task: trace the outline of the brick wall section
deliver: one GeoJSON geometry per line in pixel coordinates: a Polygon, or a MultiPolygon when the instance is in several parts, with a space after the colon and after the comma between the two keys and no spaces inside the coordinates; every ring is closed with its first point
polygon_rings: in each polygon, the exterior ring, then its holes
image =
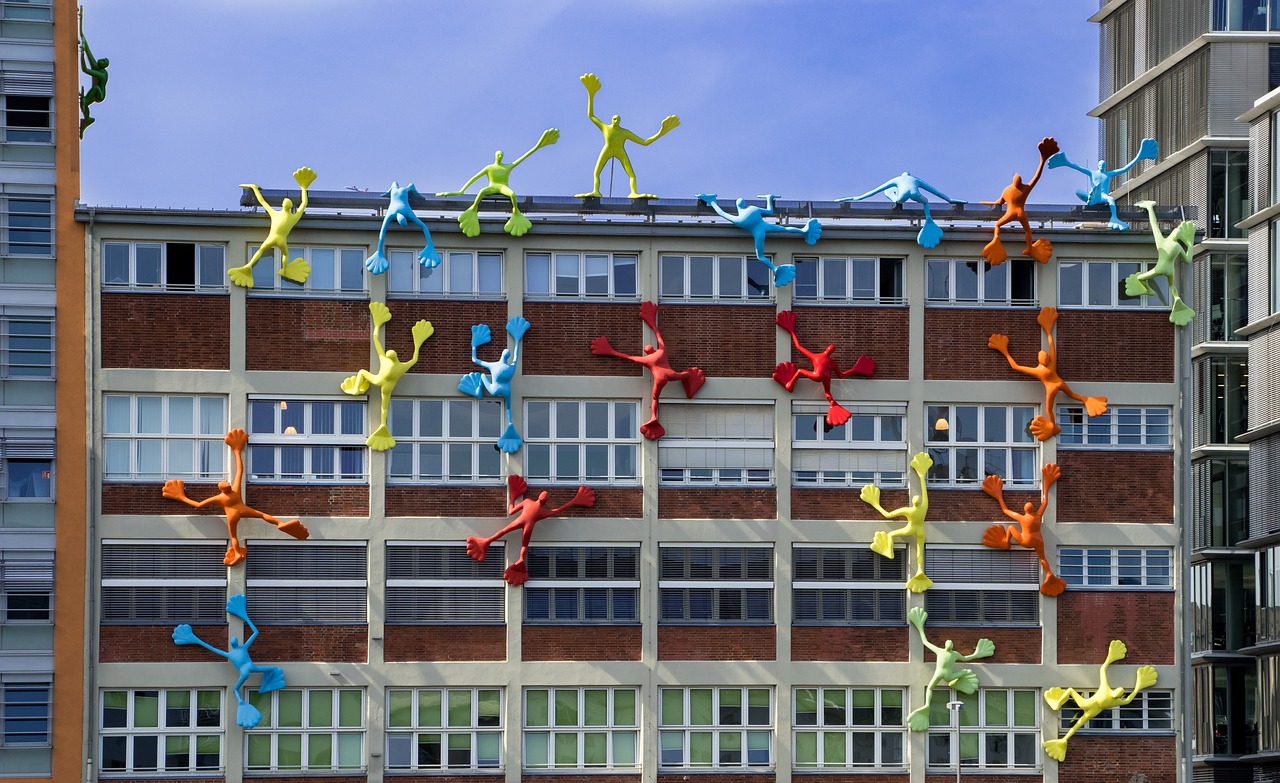
{"type": "Polygon", "coordinates": [[[364,517],[369,515],[369,489],[367,485],[249,484],[245,490],[246,502],[252,506],[283,519],[306,516],[364,517]]]}
{"type": "MultiPolygon", "coordinates": [[[[904,380],[908,378],[909,334],[907,307],[836,307],[800,306],[794,308],[797,318],[796,331],[802,345],[814,352],[819,352],[832,344],[836,345],[835,358],[842,370],[847,370],[854,365],[859,355],[867,355],[876,360],[875,379],[904,380]]],[[[792,360],[801,368],[810,368],[810,362],[792,347],[792,360]]],[[[789,336],[778,328],[777,339],[790,342],[789,336]]],[[[857,400],[848,400],[845,404],[854,404],[857,400]]]]}
{"type": "Polygon", "coordinates": [[[658,626],[658,658],[664,660],[741,661],[771,661],[776,659],[776,628],[772,626],[658,626]]]}
{"type": "MultiPolygon", "coordinates": [[[[639,783],[641,779],[641,774],[577,775],[540,775],[524,773],[520,776],[522,783],[639,783]]],[[[439,778],[431,778],[430,782],[434,783],[439,778]]]]}
{"type": "MultiPolygon", "coordinates": [[[[601,487],[595,488],[596,502],[592,508],[580,508],[565,512],[566,517],[615,518],[639,519],[643,514],[643,489],[639,487],[628,488],[601,487]]],[[[549,502],[555,505],[572,500],[573,494],[568,487],[550,488],[549,502]]],[[[533,493],[541,490],[537,487],[531,487],[533,493]]]]}
{"type": "Polygon", "coordinates": [[[367,783],[367,776],[339,776],[325,775],[280,777],[274,776],[257,778],[247,773],[243,780],[260,780],[271,783],[367,783]]]}
{"type": "Polygon", "coordinates": [[[1064,664],[1101,664],[1106,658],[1110,640],[1121,639],[1129,649],[1124,665],[1173,665],[1176,642],[1174,630],[1175,596],[1172,591],[1088,591],[1069,587],[1057,600],[1059,632],[1057,643],[1058,662],[1064,664]]]}
{"type": "MultiPolygon", "coordinates": [[[[762,306],[696,304],[692,305],[661,305],[657,323],[667,345],[672,366],[678,371],[693,365],[701,368],[709,379],[735,377],[768,378],[776,365],[775,358],[776,339],[781,332],[775,325],[776,309],[762,306]]],[[[699,395],[708,393],[705,388],[699,395]]]]}
{"type": "Polygon", "coordinates": [[[791,661],[900,661],[909,661],[908,631],[906,627],[854,626],[792,626],[791,661]]]}
{"type": "MultiPolygon", "coordinates": [[[[423,318],[433,323],[434,333],[422,346],[419,360],[410,373],[464,374],[482,369],[471,362],[471,326],[477,324],[488,324],[493,340],[478,350],[481,360],[496,360],[507,346],[509,338],[506,333],[507,305],[506,301],[470,301],[403,299],[388,299],[386,303],[393,317],[384,330],[385,348],[396,351],[399,360],[406,361],[413,355],[412,325],[423,318]]],[[[366,314],[366,336],[371,325],[366,314]]]]}
{"type": "MultiPolygon", "coordinates": [[[[793,520],[822,519],[875,520],[884,518],[868,504],[860,500],[860,488],[836,489],[793,489],[791,491],[793,520]]],[[[1004,516],[995,500],[980,490],[953,490],[935,489],[928,492],[929,507],[928,520],[933,521],[980,521],[995,524],[1012,524],[1011,520],[1004,516]]],[[[1038,508],[1040,493],[1033,491],[1006,491],[1004,494],[1006,505],[1021,512],[1024,502],[1031,502],[1038,508]]],[[[890,511],[910,503],[907,490],[886,490],[881,493],[881,505],[890,511]]]]}
{"type": "Polygon", "coordinates": [[[1019,380],[1029,383],[1038,383],[1028,376],[1013,371],[999,353],[987,347],[987,341],[992,334],[999,333],[1009,337],[1009,351],[1020,365],[1034,364],[1042,343],[1040,328],[1035,320],[1038,312],[1034,309],[975,309],[930,307],[925,309],[925,379],[930,380],[1019,380]]]}
{"type": "Polygon", "coordinates": [[[384,660],[388,662],[431,661],[504,661],[506,657],[506,625],[387,625],[384,629],[384,660]]]}
{"type": "MultiPolygon", "coordinates": [[[[109,778],[99,778],[99,780],[109,780],[113,783],[154,783],[158,778],[152,776],[141,778],[119,778],[113,776],[109,778]]],[[[221,777],[204,777],[194,778],[182,777],[180,780],[184,783],[224,783],[225,778],[221,777]]],[[[364,781],[365,777],[358,780],[364,781]]]]}
{"type": "Polygon", "coordinates": [[[1058,372],[1065,381],[1096,382],[1112,381],[1174,383],[1174,336],[1177,328],[1168,322],[1168,311],[1143,312],[1095,310],[1061,310],[1054,339],[1058,348],[1058,372]]]}
{"type": "Polygon", "coordinates": [[[387,485],[385,492],[385,514],[389,517],[498,517],[505,510],[506,488],[502,486],[435,486],[413,485],[387,485]]]}
{"type": "Polygon", "coordinates": [[[522,658],[526,661],[637,661],[641,659],[641,626],[608,626],[524,625],[522,629],[522,658]]]}
{"type": "MultiPolygon", "coordinates": [[[[174,663],[203,663],[216,662],[216,657],[198,645],[176,645],[173,641],[172,634],[176,624],[160,625],[100,625],[98,659],[104,663],[128,663],[145,662],[174,663]]],[[[193,625],[193,630],[198,637],[216,647],[227,650],[229,633],[227,624],[215,625],[193,625]]]]}
{"type": "Polygon", "coordinates": [[[1063,472],[1063,480],[1056,485],[1056,509],[1058,522],[1105,522],[1172,523],[1174,501],[1173,458],[1169,452],[1099,451],[1060,450],[1056,459],[1063,472]]]}
{"type": "Polygon", "coordinates": [[[688,488],[660,487],[658,491],[658,517],[662,519],[777,519],[776,489],[724,488],[688,488]]]}
{"type": "Polygon", "coordinates": [[[1037,664],[1041,662],[1041,628],[959,627],[933,626],[926,624],[926,634],[932,643],[941,647],[947,638],[952,640],[956,649],[967,654],[973,651],[979,638],[989,638],[995,645],[995,654],[989,658],[979,659],[980,663],[1032,663],[1037,664]]]}
{"type": "Polygon", "coordinates": [[[386,779],[391,780],[395,783],[501,783],[505,777],[499,772],[494,774],[484,775],[411,775],[387,774],[386,779]]]}
{"type": "MultiPolygon", "coordinates": [[[[1012,520],[1003,514],[997,501],[979,489],[938,489],[928,491],[929,508],[927,517],[931,521],[979,521],[994,524],[1012,524],[1012,520]]],[[[1017,491],[1005,490],[1004,495],[1005,502],[1010,508],[1021,512],[1024,503],[1031,502],[1034,508],[1038,508],[1040,500],[1040,491],[1017,491]]]]}
{"type": "MultiPolygon", "coordinates": [[[[127,514],[136,515],[195,515],[225,518],[220,508],[195,509],[178,501],[167,499],[162,496],[163,481],[146,484],[103,484],[101,488],[101,513],[105,515],[127,514]]],[[[194,500],[202,500],[218,493],[217,485],[206,483],[185,483],[185,491],[188,497],[194,500]]],[[[211,530],[218,530],[211,520],[199,520],[200,524],[209,524],[211,530]]]]}
{"type": "Polygon", "coordinates": [[[805,773],[801,775],[793,775],[793,780],[799,778],[806,783],[908,783],[910,776],[906,774],[833,774],[827,773],[813,774],[805,773]]]}
{"type": "MultiPolygon", "coordinates": [[[[372,350],[370,340],[371,322],[367,301],[251,297],[247,298],[245,332],[253,336],[246,341],[246,369],[253,371],[338,371],[353,374],[361,368],[368,369],[372,350]]],[[[407,324],[392,321],[407,331],[413,322],[407,324]]],[[[341,393],[335,388],[326,393],[341,393]]]]}
{"type": "Polygon", "coordinates": [[[1069,741],[1066,759],[1058,764],[1058,780],[1063,783],[1176,783],[1178,765],[1176,738],[1172,736],[1113,735],[1107,736],[1078,734],[1069,741]]]}
{"type": "Polygon", "coordinates": [[[658,783],[690,783],[692,779],[705,777],[718,783],[773,783],[776,779],[776,775],[772,773],[761,773],[757,774],[745,773],[717,773],[713,771],[699,771],[692,774],[675,773],[659,774],[657,778],[658,783]]]}
{"type": "Polygon", "coordinates": [[[368,662],[368,630],[366,625],[327,625],[321,626],[279,625],[261,627],[261,634],[253,647],[253,654],[256,661],[301,662],[341,662],[364,663],[368,662]]]}
{"type": "MultiPolygon", "coordinates": [[[[600,336],[606,336],[617,351],[632,355],[640,355],[643,343],[643,325],[638,316],[638,303],[598,303],[525,301],[523,305],[523,316],[533,324],[524,341],[522,372],[527,375],[640,376],[643,368],[633,362],[593,355],[590,349],[591,341],[600,336]]],[[[673,361],[676,370],[684,368],[673,361]]]]}
{"type": "Polygon", "coordinates": [[[106,368],[208,369],[229,369],[230,297],[224,295],[147,294],[103,293],[101,297],[101,364],[106,368]]]}
{"type": "MultiPolygon", "coordinates": [[[[989,774],[970,774],[966,772],[962,776],[965,783],[1039,783],[1044,780],[1042,775],[1026,774],[1011,775],[989,774]]],[[[956,779],[954,772],[947,774],[926,774],[925,779],[926,783],[953,783],[956,779]]]]}

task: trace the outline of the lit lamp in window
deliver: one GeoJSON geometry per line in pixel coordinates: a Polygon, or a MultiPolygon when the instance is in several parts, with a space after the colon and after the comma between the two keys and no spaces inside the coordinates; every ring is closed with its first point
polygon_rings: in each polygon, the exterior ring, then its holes
{"type": "Polygon", "coordinates": [[[949,422],[944,418],[938,418],[933,426],[936,431],[949,431],[949,422]]]}
{"type": "Polygon", "coordinates": [[[297,430],[294,426],[290,425],[284,429],[283,434],[288,435],[298,435],[297,430]]]}

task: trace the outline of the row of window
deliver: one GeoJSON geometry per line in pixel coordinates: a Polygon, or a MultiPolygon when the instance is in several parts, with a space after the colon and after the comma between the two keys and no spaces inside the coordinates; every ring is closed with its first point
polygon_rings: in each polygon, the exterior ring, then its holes
{"type": "MultiPolygon", "coordinates": [[[[163,478],[218,479],[226,476],[226,397],[213,396],[107,394],[104,399],[103,445],[105,481],[150,481],[163,478]]],[[[252,482],[363,482],[367,479],[366,402],[345,399],[249,399],[247,471],[252,482]]],[[[639,401],[525,400],[525,474],[532,483],[634,485],[639,483],[639,401]]],[[[388,482],[394,484],[499,484],[502,480],[502,459],[493,446],[504,424],[500,400],[396,398],[391,401],[389,428],[397,442],[388,462],[388,482]]],[[[774,405],[719,402],[665,404],[662,415],[667,434],[659,443],[659,480],[668,485],[774,485],[774,405]]],[[[905,486],[908,455],[904,431],[905,405],[853,405],[847,423],[827,429],[823,405],[792,403],[793,484],[803,487],[905,486]]],[[[975,405],[929,405],[926,447],[935,464],[928,474],[929,487],[977,487],[986,475],[999,475],[1015,486],[1035,486],[1040,481],[1039,444],[1027,428],[1038,410],[1033,406],[975,405]]],[[[1101,416],[1087,418],[1079,408],[1060,408],[1061,447],[1167,449],[1171,443],[1169,408],[1114,406],[1101,416]]]]}
{"type": "MultiPolygon", "coordinates": [[[[104,775],[220,772],[224,769],[222,689],[103,690],[100,717],[100,771],[104,775]]],[[[385,769],[391,771],[497,772],[506,768],[504,688],[390,688],[386,690],[385,769]]],[[[535,687],[523,689],[520,764],[523,770],[637,770],[641,763],[641,688],[623,687],[535,687]]],[[[775,693],[772,687],[659,687],[657,729],[659,766],[666,769],[769,769],[775,767],[775,693]]],[[[245,732],[245,770],[251,772],[365,771],[366,693],[360,688],[291,688],[264,695],[248,690],[245,696],[264,716],[259,726],[245,732]]],[[[793,770],[908,769],[905,687],[797,687],[791,691],[793,770]]],[[[973,694],[955,694],[962,703],[958,732],[951,728],[948,690],[935,694],[930,714],[926,764],[929,769],[954,768],[957,754],[962,768],[1032,770],[1040,766],[1039,690],[984,688],[973,694]]],[[[1171,691],[1144,691],[1131,704],[1102,713],[1081,731],[1169,733],[1173,730],[1171,691]]],[[[1060,731],[1079,716],[1071,709],[1062,710],[1060,731]]],[[[47,742],[47,684],[43,712],[47,742]]]]}
{"type": "MultiPolygon", "coordinates": [[[[148,542],[108,539],[102,543],[102,623],[109,624],[222,623],[227,575],[219,557],[221,542],[148,542]]],[[[258,624],[365,624],[368,588],[366,545],[362,542],[326,542],[304,548],[255,540],[245,576],[250,613],[258,624]]],[[[386,545],[385,624],[505,623],[504,548],[498,542],[484,562],[474,562],[459,543],[391,542],[386,545]]],[[[773,624],[775,550],[769,546],[659,545],[659,622],[666,624],[773,624]]],[[[526,560],[531,580],[523,587],[525,624],[639,624],[639,547],[635,544],[530,546],[526,560]]],[[[903,625],[906,619],[903,560],[880,558],[864,546],[798,545],[793,546],[792,619],[796,625],[903,625]]],[[[1031,550],[998,551],[981,547],[935,545],[929,549],[928,571],[937,584],[925,594],[925,606],[934,622],[955,625],[1039,626],[1039,564],[1031,550]]],[[[1082,589],[1171,589],[1171,550],[1164,548],[1109,547],[1058,547],[1059,575],[1071,586],[1082,589]]]]}

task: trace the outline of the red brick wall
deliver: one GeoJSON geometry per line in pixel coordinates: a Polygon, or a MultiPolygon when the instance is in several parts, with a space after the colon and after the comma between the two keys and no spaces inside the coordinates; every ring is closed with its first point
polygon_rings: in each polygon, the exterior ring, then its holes
{"type": "MultiPolygon", "coordinates": [[[[501,772],[495,774],[481,775],[409,775],[389,774],[385,777],[397,783],[498,783],[504,779],[501,772]]],[[[530,776],[525,776],[526,781],[530,776]]]]}
{"type": "MultiPolygon", "coordinates": [[[[148,484],[103,484],[101,488],[101,513],[105,515],[122,514],[152,514],[206,516],[217,517],[225,521],[221,508],[195,509],[178,501],[167,499],[162,496],[163,481],[148,484]]],[[[188,497],[194,500],[202,500],[219,492],[215,484],[197,483],[185,483],[185,491],[188,497]]],[[[211,531],[220,529],[212,520],[202,520],[196,522],[211,531]]]]}
{"type": "Polygon", "coordinates": [[[261,780],[273,783],[367,783],[367,776],[340,776],[336,777],[331,775],[299,776],[279,777],[275,776],[256,778],[249,774],[245,774],[244,780],[261,780]]]}
{"type": "MultiPolygon", "coordinates": [[[[246,333],[251,336],[246,341],[246,369],[251,370],[274,371],[337,371],[353,374],[360,369],[368,369],[371,356],[371,321],[367,301],[249,297],[246,303],[246,333]]],[[[398,324],[407,331],[413,324],[398,324]]],[[[337,387],[326,392],[339,394],[337,387]]]]}
{"type": "Polygon", "coordinates": [[[613,625],[609,626],[525,625],[522,629],[522,658],[526,661],[637,661],[641,659],[641,629],[640,625],[624,626],[613,625]]]}
{"type": "MultiPolygon", "coordinates": [[[[1012,524],[1012,520],[1003,514],[997,501],[979,489],[939,489],[928,491],[929,509],[927,517],[931,521],[979,521],[994,524],[1012,524]]],[[[1005,502],[1010,508],[1021,511],[1024,503],[1031,502],[1034,508],[1039,507],[1040,495],[1039,491],[1014,491],[1006,490],[1004,494],[1005,502]]],[[[980,541],[980,533],[975,538],[980,541]]]]}
{"type": "Polygon", "coordinates": [[[776,365],[775,350],[778,329],[775,324],[776,311],[773,307],[738,305],[682,305],[669,304],[661,306],[657,323],[666,343],[671,364],[677,371],[693,365],[701,368],[709,379],[733,377],[768,378],[776,365]]]}
{"type": "MultiPolygon", "coordinates": [[[[854,365],[859,355],[868,355],[876,361],[875,379],[908,379],[909,333],[907,307],[828,307],[803,305],[794,308],[797,318],[796,331],[802,345],[811,351],[818,352],[833,344],[837,347],[834,357],[843,371],[854,365]]],[[[810,362],[792,347],[792,361],[802,368],[810,368],[810,362]]],[[[790,337],[779,328],[776,338],[790,343],[790,337]]],[[[841,400],[847,404],[853,404],[858,400],[841,400]]]]}
{"type": "Polygon", "coordinates": [[[253,647],[253,654],[256,661],[265,662],[343,662],[364,663],[368,662],[368,630],[366,625],[332,625],[316,626],[294,625],[262,626],[260,635],[253,647]]]}
{"type": "Polygon", "coordinates": [[[1015,372],[998,352],[987,347],[987,341],[992,334],[999,333],[1009,337],[1009,349],[1015,360],[1022,365],[1035,365],[1037,353],[1041,348],[1041,331],[1036,321],[1038,311],[1033,309],[975,309],[930,307],[925,309],[925,379],[930,380],[948,379],[963,380],[1020,380],[1027,383],[1039,384],[1028,376],[1015,372]]]}
{"type": "Polygon", "coordinates": [[[390,662],[422,661],[506,661],[506,625],[387,625],[384,629],[384,660],[390,662]]]}
{"type": "Polygon", "coordinates": [[[659,774],[657,778],[658,783],[689,783],[692,779],[705,776],[716,783],[773,783],[777,776],[772,773],[717,773],[713,771],[706,772],[699,772],[693,775],[677,773],[659,774]]]}
{"type": "MultiPolygon", "coordinates": [[[[412,325],[423,318],[433,323],[434,333],[422,346],[419,360],[410,373],[464,374],[482,369],[471,362],[471,326],[483,323],[490,327],[493,340],[478,350],[482,360],[496,360],[508,343],[505,327],[507,319],[507,303],[503,301],[470,301],[403,299],[388,299],[386,303],[393,317],[384,330],[385,348],[396,351],[400,361],[407,361],[413,354],[412,325]]],[[[366,336],[371,325],[366,314],[366,336]]]]}
{"type": "Polygon", "coordinates": [[[369,489],[367,485],[253,484],[246,486],[245,499],[252,506],[283,519],[288,519],[300,516],[367,516],[369,512],[369,489]]]}
{"type": "MultiPolygon", "coordinates": [[[[876,510],[860,499],[860,489],[802,489],[791,489],[793,519],[830,519],[873,520],[884,519],[876,510]]],[[[934,489],[928,492],[930,521],[978,521],[1005,524],[1013,522],[1001,513],[998,503],[979,489],[971,490],[934,489]]],[[[1004,495],[1007,506],[1020,511],[1024,502],[1031,502],[1038,507],[1041,494],[1035,491],[1006,491],[1004,495]]],[[[907,490],[885,490],[881,496],[881,505],[890,510],[908,505],[910,501],[907,490]]]]}
{"type": "MultiPolygon", "coordinates": [[[[99,630],[98,660],[105,663],[159,662],[163,663],[192,662],[202,663],[217,662],[217,658],[198,645],[176,645],[171,636],[177,624],[161,625],[100,625],[99,630]]],[[[215,625],[194,625],[193,630],[201,639],[216,647],[227,650],[229,633],[227,624],[215,625]]]]}
{"type": "MultiPolygon", "coordinates": [[[[643,373],[640,365],[619,359],[592,355],[590,347],[591,341],[600,336],[606,336],[617,351],[632,355],[640,355],[643,342],[643,325],[638,316],[638,303],[599,303],[526,301],[523,305],[523,316],[533,324],[524,341],[522,372],[527,375],[638,376],[643,373]]],[[[674,357],[681,357],[678,348],[663,332],[674,357]]],[[[673,358],[672,364],[678,369],[684,369],[680,358],[673,358]]]]}
{"type": "Polygon", "coordinates": [[[792,626],[791,661],[909,661],[908,633],[906,627],[856,626],[806,626],[792,626]]]}
{"type": "Polygon", "coordinates": [[[658,517],[664,519],[777,519],[776,489],[771,488],[766,489],[736,488],[690,488],[660,487],[658,491],[658,517]]]}
{"type": "MultiPolygon", "coordinates": [[[[1008,775],[992,774],[970,774],[966,771],[962,776],[965,783],[1040,783],[1043,779],[1043,775],[1027,774],[1008,775]]],[[[956,777],[954,773],[945,774],[926,774],[925,779],[926,783],[954,783],[956,777]]]]}
{"type": "Polygon", "coordinates": [[[229,339],[230,297],[225,295],[103,293],[101,297],[101,365],[106,368],[206,369],[229,369],[229,339]]]}
{"type": "Polygon", "coordinates": [[[1171,591],[1090,591],[1069,587],[1058,599],[1058,626],[1057,653],[1059,664],[1100,664],[1105,660],[1110,640],[1117,639],[1123,641],[1129,650],[1124,664],[1137,665],[1173,665],[1176,642],[1174,631],[1175,594],[1171,591]]]}
{"type": "Polygon", "coordinates": [[[1174,337],[1176,329],[1168,320],[1168,312],[1149,312],[1090,310],[1061,310],[1055,335],[1058,352],[1058,373],[1065,381],[1096,382],[1116,381],[1174,383],[1174,337]]]}
{"type": "Polygon", "coordinates": [[[664,660],[743,661],[776,659],[776,628],[772,626],[658,626],[658,658],[664,660]]]}
{"type": "Polygon", "coordinates": [[[1176,737],[1170,736],[1114,735],[1106,736],[1078,734],[1069,741],[1066,758],[1058,767],[1059,782],[1064,783],[1133,783],[1138,780],[1147,783],[1176,783],[1178,765],[1176,737]]]}
{"type": "Polygon", "coordinates": [[[387,485],[385,492],[385,515],[389,517],[498,517],[506,510],[506,486],[464,486],[387,485]]]}
{"type": "Polygon", "coordinates": [[[1063,480],[1056,485],[1057,499],[1057,521],[1062,522],[1116,522],[1171,523],[1174,503],[1173,458],[1170,452],[1104,451],[1060,450],[1056,459],[1063,472],[1063,480]]]}
{"type": "Polygon", "coordinates": [[[995,645],[995,654],[989,658],[979,659],[979,663],[1041,663],[1042,628],[964,627],[926,626],[926,634],[933,644],[940,646],[948,639],[953,641],[955,648],[967,654],[973,651],[979,638],[989,638],[995,645]]]}
{"type": "Polygon", "coordinates": [[[805,783],[908,783],[909,775],[905,773],[901,774],[841,774],[823,773],[813,774],[805,773],[801,775],[793,775],[793,779],[802,778],[805,783]]]}
{"type": "MultiPolygon", "coordinates": [[[[620,774],[598,775],[591,774],[575,775],[539,775],[524,773],[521,777],[522,783],[638,783],[641,779],[641,774],[620,774]]],[[[439,778],[431,778],[431,783],[439,778]]]]}

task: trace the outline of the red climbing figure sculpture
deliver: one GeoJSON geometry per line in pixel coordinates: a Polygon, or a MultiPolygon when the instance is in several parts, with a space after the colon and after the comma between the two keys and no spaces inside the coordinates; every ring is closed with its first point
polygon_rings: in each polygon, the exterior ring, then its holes
{"type": "Polygon", "coordinates": [[[1040,588],[1041,593],[1048,596],[1056,596],[1062,593],[1066,586],[1065,582],[1054,574],[1045,554],[1042,531],[1042,518],[1048,504],[1050,488],[1062,475],[1058,465],[1051,463],[1042,468],[1042,494],[1039,508],[1033,511],[1033,503],[1025,502],[1022,514],[1009,509],[1003,497],[1003,481],[999,476],[988,475],[983,483],[983,490],[999,502],[1002,512],[1019,524],[1010,526],[993,525],[987,528],[983,537],[983,544],[991,548],[1008,550],[1013,542],[1035,551],[1045,575],[1040,588]]]}
{"type": "Polygon", "coordinates": [[[825,422],[831,429],[846,423],[851,414],[836,401],[832,395],[830,385],[833,378],[845,379],[851,376],[870,377],[874,374],[875,362],[870,356],[859,356],[852,368],[842,372],[832,355],[836,349],[836,345],[828,345],[821,353],[815,353],[805,348],[800,342],[795,331],[796,317],[793,311],[783,310],[776,316],[776,325],[790,334],[796,350],[809,359],[813,366],[812,370],[801,369],[789,361],[778,364],[771,376],[790,393],[800,378],[807,378],[822,384],[825,396],[830,405],[825,422]]]}
{"type": "Polygon", "coordinates": [[[563,505],[553,509],[547,510],[548,492],[542,491],[535,500],[527,497],[528,486],[522,476],[513,474],[508,477],[509,501],[508,515],[519,514],[514,520],[498,532],[488,538],[468,537],[466,543],[468,556],[479,562],[484,562],[489,547],[493,542],[518,529],[523,530],[519,559],[505,570],[504,579],[513,586],[523,585],[529,578],[526,563],[528,549],[534,528],[539,521],[556,516],[568,509],[576,507],[590,508],[594,506],[596,498],[594,490],[585,486],[580,486],[574,498],[563,505]],[[523,496],[523,500],[516,501],[523,496]]]}
{"type": "Polygon", "coordinates": [[[666,434],[658,419],[659,398],[664,388],[670,381],[679,380],[684,388],[687,398],[692,398],[706,381],[706,374],[695,366],[679,372],[673,369],[667,357],[666,346],[656,324],[658,308],[656,304],[646,301],[639,305],[639,318],[653,330],[658,347],[646,343],[640,356],[633,356],[620,353],[613,348],[606,337],[595,338],[590,345],[593,354],[624,359],[643,365],[649,369],[653,378],[651,413],[651,418],[640,426],[640,431],[646,439],[655,440],[666,434]]]}

